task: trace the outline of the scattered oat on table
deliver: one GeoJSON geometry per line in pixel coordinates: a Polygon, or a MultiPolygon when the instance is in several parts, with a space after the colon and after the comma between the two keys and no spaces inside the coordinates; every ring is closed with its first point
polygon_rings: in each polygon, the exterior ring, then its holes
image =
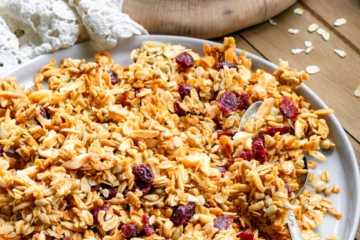
{"type": "Polygon", "coordinates": [[[320,72],[320,68],[314,65],[310,65],[312,66],[307,66],[306,68],[306,72],[309,74],[314,74],[320,72]]]}
{"type": "Polygon", "coordinates": [[[310,41],[305,41],[304,44],[307,48],[312,47],[312,42],[310,41]]]}
{"type": "Polygon", "coordinates": [[[315,31],[319,28],[318,24],[314,23],[310,25],[309,24],[308,31],[311,33],[315,31]]]}
{"type": "Polygon", "coordinates": [[[273,19],[269,19],[268,21],[271,25],[276,26],[277,24],[273,19]]]}
{"type": "Polygon", "coordinates": [[[288,29],[288,31],[289,33],[294,34],[294,35],[299,33],[299,30],[297,29],[293,29],[292,28],[288,29]]]}
{"type": "Polygon", "coordinates": [[[295,10],[294,8],[294,13],[300,15],[302,15],[304,11],[302,8],[296,8],[295,10]]]}
{"type": "Polygon", "coordinates": [[[319,28],[315,31],[317,31],[317,34],[322,35],[325,31],[325,29],[321,28],[319,28]]]}
{"type": "Polygon", "coordinates": [[[321,35],[324,40],[328,41],[330,38],[330,33],[326,31],[324,31],[321,35]]]}
{"type": "Polygon", "coordinates": [[[295,49],[293,49],[291,50],[292,54],[296,54],[295,55],[305,51],[305,49],[297,48],[295,49]]]}
{"type": "Polygon", "coordinates": [[[312,46],[310,47],[308,47],[305,51],[306,54],[308,54],[315,48],[312,46]]]}
{"type": "Polygon", "coordinates": [[[334,52],[342,58],[343,58],[347,55],[346,54],[343,50],[335,49],[334,52]]]}
{"type": "Polygon", "coordinates": [[[354,94],[356,97],[360,97],[360,84],[356,89],[354,93],[354,94]]]}
{"type": "Polygon", "coordinates": [[[340,19],[336,19],[334,23],[334,26],[338,26],[336,27],[344,25],[348,22],[347,21],[345,18],[338,18],[340,19]]]}

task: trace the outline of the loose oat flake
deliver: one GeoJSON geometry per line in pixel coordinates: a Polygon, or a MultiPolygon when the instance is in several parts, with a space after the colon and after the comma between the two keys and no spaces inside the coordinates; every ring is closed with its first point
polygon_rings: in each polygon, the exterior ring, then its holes
{"type": "Polygon", "coordinates": [[[268,21],[271,25],[276,26],[277,24],[273,19],[269,19],[268,21]]]}
{"type": "Polygon", "coordinates": [[[315,48],[312,46],[310,47],[308,47],[305,51],[306,54],[308,54],[315,48]]]}
{"type": "Polygon", "coordinates": [[[300,15],[302,15],[304,11],[302,8],[296,8],[295,10],[294,8],[294,13],[300,15]]]}
{"type": "Polygon", "coordinates": [[[291,50],[292,54],[298,54],[305,51],[305,49],[304,49],[296,48],[298,49],[293,49],[291,50]]]}
{"type": "Polygon", "coordinates": [[[338,18],[340,19],[336,19],[334,23],[334,26],[341,26],[346,24],[347,22],[348,21],[344,18],[338,18]]]}
{"type": "Polygon", "coordinates": [[[310,41],[305,41],[304,44],[307,48],[312,47],[312,42],[310,41]]]}
{"type": "Polygon", "coordinates": [[[312,33],[312,32],[316,31],[319,27],[318,24],[314,23],[310,25],[309,24],[308,31],[312,33]]]}
{"type": "Polygon", "coordinates": [[[328,41],[330,38],[330,33],[326,31],[324,31],[321,35],[324,40],[328,41]]]}
{"type": "Polygon", "coordinates": [[[325,215],[342,218],[329,199],[317,194],[316,190],[328,195],[337,193],[341,190],[336,185],[324,186],[323,182],[330,178],[326,172],[319,178],[313,177],[315,189],[306,191],[293,204],[294,193],[299,187],[297,176],[306,173],[303,157],[306,151],[322,161],[326,160],[318,149],[331,149],[336,146],[328,138],[330,130],[323,116],[333,113],[331,109],[311,109],[309,103],[295,91],[310,76],[302,71],[292,71],[287,62],[281,61],[277,70],[271,74],[261,69],[252,71],[252,62],[244,52],[237,55],[235,39],[225,38],[222,46],[205,44],[202,56],[182,46],[147,41],[129,54],[133,63],[127,66],[117,64],[107,52],[96,53],[94,61],[66,58],[57,65],[53,59],[34,76],[34,89],[26,89],[10,76],[0,83],[0,239],[87,239],[91,240],[100,239],[238,239],[237,237],[257,240],[290,238],[287,228],[288,209],[292,208],[304,234],[313,236],[315,228],[323,222],[325,215]],[[256,119],[250,119],[239,133],[239,125],[246,109],[257,100],[266,103],[256,119]],[[290,130],[289,121],[295,126],[294,134],[290,130]],[[311,207],[303,208],[310,203],[311,207]]]}
{"type": "Polygon", "coordinates": [[[298,29],[294,29],[290,28],[289,30],[288,28],[288,32],[295,35],[299,33],[299,30],[298,29]]]}
{"type": "Polygon", "coordinates": [[[321,35],[326,32],[325,29],[321,28],[319,28],[316,30],[318,35],[321,35]]]}
{"type": "Polygon", "coordinates": [[[309,74],[314,74],[320,72],[320,68],[314,65],[310,66],[307,66],[306,68],[306,72],[309,74]]]}
{"type": "Polygon", "coordinates": [[[359,85],[354,92],[354,94],[356,97],[360,97],[360,85],[359,85]]]}
{"type": "Polygon", "coordinates": [[[335,49],[334,52],[342,58],[343,58],[347,55],[346,54],[343,50],[335,49]]]}

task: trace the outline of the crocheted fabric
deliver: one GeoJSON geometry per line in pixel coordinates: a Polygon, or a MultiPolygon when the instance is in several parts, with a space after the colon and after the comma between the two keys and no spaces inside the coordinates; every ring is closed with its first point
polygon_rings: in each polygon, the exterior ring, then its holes
{"type": "Polygon", "coordinates": [[[0,0],[0,75],[20,64],[30,59],[40,55],[58,50],[62,48],[67,48],[78,42],[90,39],[90,41],[94,48],[99,51],[110,49],[116,45],[119,38],[129,37],[133,35],[147,34],[147,31],[140,25],[135,22],[127,15],[121,12],[123,0],[12,0],[0,0]]]}

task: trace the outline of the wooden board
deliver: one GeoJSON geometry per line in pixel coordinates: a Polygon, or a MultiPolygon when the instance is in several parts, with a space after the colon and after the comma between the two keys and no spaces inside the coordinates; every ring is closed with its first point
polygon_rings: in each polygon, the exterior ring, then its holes
{"type": "Polygon", "coordinates": [[[316,33],[308,33],[307,29],[310,24],[316,22],[322,27],[330,31],[322,24],[309,12],[305,11],[303,15],[294,15],[293,9],[302,5],[296,4],[274,19],[277,23],[276,27],[266,23],[241,31],[240,34],[263,55],[272,62],[277,63],[280,58],[289,61],[291,67],[301,70],[305,70],[306,66],[313,65],[320,67],[321,72],[311,76],[311,80],[305,83],[331,108],[335,109],[335,114],[345,129],[356,139],[360,140],[360,130],[359,126],[360,112],[360,99],[354,96],[354,91],[360,83],[360,55],[345,43],[338,37],[331,33],[329,42],[324,40],[316,33]],[[299,48],[305,48],[304,43],[305,39],[313,42],[314,50],[309,54],[301,53],[303,54],[293,55],[290,49],[299,48]],[[346,58],[341,58],[334,53],[334,49],[339,49],[344,50],[347,54],[346,58]],[[290,28],[296,28],[300,30],[299,34],[293,35],[286,32],[290,28]]]}
{"type": "Polygon", "coordinates": [[[302,0],[300,3],[305,7],[311,10],[318,19],[323,21],[332,26],[335,20],[339,18],[347,18],[347,24],[339,27],[334,27],[334,31],[338,32],[339,36],[345,40],[348,44],[352,46],[360,53],[360,0],[330,0],[302,0]]]}
{"type": "Polygon", "coordinates": [[[205,39],[223,36],[244,28],[264,21],[278,14],[293,4],[296,0],[196,0],[164,0],[160,1],[156,0],[125,0],[123,4],[123,12],[128,14],[134,20],[145,27],[151,34],[157,34],[176,35],[196,37],[205,39]]]}

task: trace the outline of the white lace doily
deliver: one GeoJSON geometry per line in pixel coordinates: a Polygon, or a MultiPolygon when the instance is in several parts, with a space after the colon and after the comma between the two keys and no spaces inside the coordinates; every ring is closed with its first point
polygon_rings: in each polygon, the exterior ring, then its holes
{"type": "Polygon", "coordinates": [[[147,31],[140,25],[135,22],[127,15],[121,12],[123,0],[0,0],[0,76],[5,72],[30,59],[45,53],[56,51],[62,48],[67,48],[80,41],[89,39],[94,48],[99,51],[110,49],[116,45],[119,38],[129,37],[133,35],[147,34],[147,31]]]}

